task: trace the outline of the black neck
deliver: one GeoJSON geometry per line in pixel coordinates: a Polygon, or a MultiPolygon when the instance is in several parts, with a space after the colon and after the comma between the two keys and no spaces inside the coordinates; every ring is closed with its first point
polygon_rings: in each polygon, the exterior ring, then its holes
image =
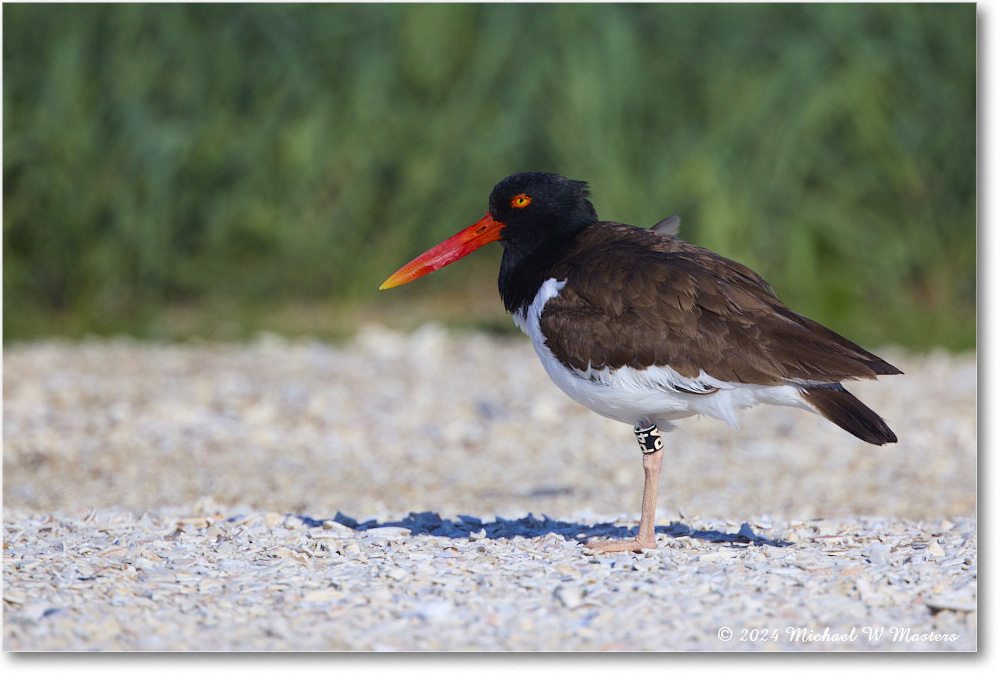
{"type": "Polygon", "coordinates": [[[553,266],[572,246],[573,237],[569,240],[535,242],[530,248],[522,248],[505,244],[498,280],[498,288],[506,310],[512,314],[526,309],[533,301],[543,283],[553,276],[553,266]]]}

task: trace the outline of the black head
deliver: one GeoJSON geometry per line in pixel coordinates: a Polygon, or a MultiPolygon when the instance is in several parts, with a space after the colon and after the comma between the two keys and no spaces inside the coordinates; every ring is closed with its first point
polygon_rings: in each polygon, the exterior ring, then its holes
{"type": "Polygon", "coordinates": [[[499,280],[501,294],[508,309],[514,311],[533,298],[544,278],[548,265],[570,242],[579,232],[598,221],[595,209],[589,201],[586,183],[550,173],[519,173],[508,177],[495,186],[489,201],[489,215],[422,254],[405,265],[387,279],[379,288],[390,288],[406,283],[452,263],[487,243],[500,241],[504,248],[499,280]]]}
{"type": "Polygon", "coordinates": [[[489,213],[494,220],[504,224],[500,241],[508,251],[525,247],[534,248],[542,246],[547,242],[570,237],[584,228],[598,221],[596,211],[588,199],[589,193],[586,182],[573,180],[554,173],[529,172],[510,175],[495,186],[489,200],[489,213]]]}
{"type": "Polygon", "coordinates": [[[503,225],[498,235],[504,249],[499,278],[499,289],[507,310],[514,312],[531,301],[544,279],[550,262],[581,231],[598,221],[596,211],[588,199],[589,194],[586,182],[571,180],[559,174],[532,172],[511,175],[496,185],[489,199],[489,212],[491,219],[503,225]]]}

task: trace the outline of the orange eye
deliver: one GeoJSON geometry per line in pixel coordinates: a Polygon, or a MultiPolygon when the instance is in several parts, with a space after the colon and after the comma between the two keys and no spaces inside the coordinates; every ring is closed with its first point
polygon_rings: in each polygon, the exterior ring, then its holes
{"type": "Polygon", "coordinates": [[[512,199],[510,203],[512,207],[517,208],[523,208],[530,204],[531,199],[528,195],[524,194],[519,194],[512,199]]]}

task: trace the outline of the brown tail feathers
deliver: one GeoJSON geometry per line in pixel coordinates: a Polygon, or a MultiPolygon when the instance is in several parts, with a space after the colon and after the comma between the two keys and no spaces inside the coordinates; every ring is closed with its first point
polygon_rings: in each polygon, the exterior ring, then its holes
{"type": "Polygon", "coordinates": [[[800,390],[803,398],[815,408],[824,417],[860,439],[872,444],[879,445],[897,442],[897,437],[880,416],[861,402],[838,383],[818,385],[811,385],[800,390]]]}

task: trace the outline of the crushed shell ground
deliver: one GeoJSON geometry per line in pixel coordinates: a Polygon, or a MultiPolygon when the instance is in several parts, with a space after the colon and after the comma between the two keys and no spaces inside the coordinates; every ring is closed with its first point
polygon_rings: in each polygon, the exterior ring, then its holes
{"type": "Polygon", "coordinates": [[[588,538],[634,534],[642,488],[641,459],[630,427],[597,416],[569,400],[548,381],[527,340],[450,332],[430,324],[408,336],[372,325],[342,346],[264,336],[250,344],[155,344],[127,341],[46,342],[8,346],[3,356],[4,650],[37,650],[968,651],[977,649],[976,355],[876,350],[907,374],[849,387],[886,419],[901,438],[897,445],[872,447],[802,410],[764,407],[742,413],[738,432],[712,419],[685,419],[667,436],[658,512],[658,548],[641,554],[592,555],[580,545],[588,538]]]}

